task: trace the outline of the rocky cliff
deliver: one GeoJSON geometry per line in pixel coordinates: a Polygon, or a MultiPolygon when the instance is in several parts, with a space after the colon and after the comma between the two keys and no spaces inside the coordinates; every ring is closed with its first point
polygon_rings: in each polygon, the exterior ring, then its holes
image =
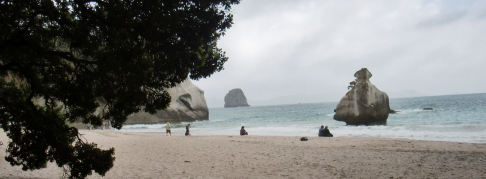
{"type": "Polygon", "coordinates": [[[171,97],[171,101],[170,105],[167,109],[158,111],[153,115],[143,112],[136,113],[129,116],[125,124],[151,124],[155,123],[178,122],[189,122],[199,120],[208,120],[209,111],[204,96],[204,91],[197,86],[192,83],[190,79],[186,79],[185,81],[173,88],[167,90],[171,97]]]}
{"type": "Polygon", "coordinates": [[[225,102],[224,108],[232,107],[244,107],[249,106],[247,102],[247,100],[242,90],[238,88],[230,90],[226,95],[224,100],[225,102]]]}
{"type": "Polygon", "coordinates": [[[368,80],[373,76],[366,68],[362,68],[362,69],[356,72],[354,76],[358,79],[354,87],[349,91],[346,94],[340,101],[337,106],[335,110],[336,114],[334,115],[334,119],[338,121],[344,121],[348,125],[386,125],[387,120],[389,112],[390,112],[388,95],[384,92],[381,91],[368,80]]]}

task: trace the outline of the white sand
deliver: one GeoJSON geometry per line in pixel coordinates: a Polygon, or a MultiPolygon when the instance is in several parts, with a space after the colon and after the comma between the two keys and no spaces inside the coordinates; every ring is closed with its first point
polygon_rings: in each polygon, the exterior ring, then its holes
{"type": "MultiPolygon", "coordinates": [[[[361,138],[338,137],[330,138],[309,137],[308,141],[301,142],[299,137],[267,136],[165,136],[165,133],[128,133],[111,130],[97,130],[93,131],[83,130],[81,131],[89,142],[95,142],[102,148],[115,147],[115,159],[114,167],[107,173],[105,178],[470,178],[486,178],[486,144],[411,140],[405,139],[361,138]]],[[[53,164],[49,164],[47,169],[31,171],[22,171],[20,166],[13,167],[4,160],[7,138],[4,133],[0,131],[0,140],[5,144],[0,147],[0,178],[58,178],[62,176],[62,171],[53,164]]],[[[93,174],[87,178],[102,178],[98,174],[93,174]]]]}

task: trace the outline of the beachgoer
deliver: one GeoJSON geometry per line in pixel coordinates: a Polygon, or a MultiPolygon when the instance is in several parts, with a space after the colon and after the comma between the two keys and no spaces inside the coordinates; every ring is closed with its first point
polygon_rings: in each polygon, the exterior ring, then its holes
{"type": "Polygon", "coordinates": [[[323,124],[319,130],[318,136],[321,137],[333,137],[333,134],[331,134],[328,128],[328,126],[325,126],[324,128],[323,124]]]}
{"type": "Polygon", "coordinates": [[[322,124],[320,130],[319,128],[318,136],[320,137],[324,137],[324,127],[322,124]]]}
{"type": "Polygon", "coordinates": [[[89,122],[87,125],[87,129],[90,130],[91,130],[91,126],[89,122]]]}
{"type": "Polygon", "coordinates": [[[166,135],[167,137],[167,133],[171,135],[171,127],[169,123],[170,122],[167,122],[166,129],[166,135]]]}
{"type": "Polygon", "coordinates": [[[191,136],[190,132],[189,131],[190,125],[189,123],[186,127],[186,131],[185,136],[191,136]]]}
{"type": "Polygon", "coordinates": [[[326,127],[325,125],[324,133],[326,137],[333,137],[333,134],[331,133],[330,132],[327,125],[326,127]]]}
{"type": "Polygon", "coordinates": [[[247,133],[246,130],[245,131],[244,126],[242,126],[240,131],[240,135],[248,135],[248,131],[247,133]]]}
{"type": "Polygon", "coordinates": [[[3,145],[3,143],[4,142],[0,141],[0,145],[3,145]]]}

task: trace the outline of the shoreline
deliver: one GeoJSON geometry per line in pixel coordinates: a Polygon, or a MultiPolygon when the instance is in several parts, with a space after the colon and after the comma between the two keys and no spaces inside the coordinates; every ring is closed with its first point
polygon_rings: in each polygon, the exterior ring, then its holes
{"type": "MultiPolygon", "coordinates": [[[[345,137],[356,137],[391,138],[410,139],[434,141],[447,141],[456,142],[479,143],[486,143],[486,125],[481,123],[475,126],[464,123],[450,126],[446,125],[437,126],[419,125],[414,126],[409,124],[402,125],[372,126],[356,126],[328,125],[335,137],[347,136],[345,137]]],[[[260,125],[256,123],[239,123],[231,126],[234,121],[229,124],[214,122],[191,123],[191,133],[197,135],[238,135],[241,126],[244,125],[250,135],[271,136],[317,136],[318,128],[321,124],[311,124],[312,122],[307,123],[304,125],[299,125],[290,123],[279,125],[270,125],[266,124],[260,125]]],[[[165,133],[165,124],[149,125],[140,124],[138,125],[126,125],[119,131],[140,133],[149,132],[158,132],[165,133]]],[[[184,126],[176,124],[172,129],[175,134],[179,133],[184,134],[184,126]]],[[[321,122],[326,124],[331,122],[321,122]]]]}
{"type": "MultiPolygon", "coordinates": [[[[358,139],[365,138],[385,139],[398,140],[408,140],[421,141],[442,142],[466,143],[473,144],[486,144],[486,142],[481,142],[459,141],[438,140],[430,139],[421,139],[407,138],[391,137],[387,137],[365,136],[335,136],[332,138],[354,138],[358,139]]],[[[154,131],[140,132],[121,131],[114,129],[108,129],[108,131],[112,131],[124,133],[141,134],[147,133],[148,134],[152,134],[165,135],[166,133],[165,131],[155,132],[154,131]]],[[[317,136],[296,135],[252,135],[250,136],[267,137],[297,137],[320,138],[316,135],[317,136]]],[[[232,135],[220,134],[216,135],[210,134],[196,134],[198,135],[193,135],[196,136],[206,137],[219,136],[241,136],[239,135],[232,135]]],[[[172,136],[180,136],[185,137],[184,133],[179,132],[176,134],[172,134],[172,136]]],[[[91,131],[89,130],[85,129],[79,129],[80,133],[82,131],[91,131]]],[[[185,131],[185,129],[181,129],[178,131],[185,131]]],[[[92,131],[96,131],[101,129],[97,129],[92,131]]]]}
{"type": "MultiPolygon", "coordinates": [[[[199,135],[186,137],[179,135],[167,136],[163,133],[138,133],[109,130],[78,130],[88,142],[96,142],[100,148],[107,149],[114,146],[116,160],[112,169],[106,173],[105,178],[257,178],[389,178],[486,178],[486,170],[484,166],[486,162],[486,143],[474,143],[418,140],[414,139],[362,137],[339,137],[327,138],[310,136],[308,141],[299,141],[300,137],[294,136],[279,136],[199,135]]],[[[4,132],[0,132],[0,140],[4,142],[0,147],[0,178],[58,178],[62,176],[61,169],[52,163],[48,163],[48,167],[44,169],[31,171],[22,171],[20,166],[13,167],[4,160],[7,138],[4,132]]],[[[87,178],[103,178],[96,173],[87,178]]]]}
{"type": "MultiPolygon", "coordinates": [[[[333,137],[338,137],[361,138],[367,138],[390,139],[394,139],[401,140],[399,139],[416,140],[427,141],[450,142],[470,143],[479,144],[486,144],[486,140],[475,141],[453,140],[445,140],[448,138],[444,137],[444,140],[436,139],[437,138],[431,139],[418,138],[408,137],[394,137],[384,136],[362,135],[360,136],[356,135],[352,136],[348,135],[341,135],[337,134],[333,137]]],[[[109,129],[107,130],[111,130],[124,133],[142,133],[140,134],[146,133],[165,134],[165,127],[164,129],[160,129],[160,131],[130,131],[125,129],[119,130],[113,129],[109,129]]],[[[317,133],[316,131],[316,135],[304,135],[306,134],[298,135],[273,135],[267,134],[261,135],[255,134],[251,136],[259,136],[266,137],[264,136],[285,137],[317,137],[317,133]]],[[[237,136],[239,131],[235,131],[235,134],[199,134],[196,128],[197,133],[194,133],[195,129],[191,129],[191,133],[193,133],[198,136],[237,136]]],[[[173,128],[172,131],[174,136],[184,136],[185,130],[184,128],[173,128]]],[[[88,129],[81,129],[78,131],[86,130],[88,129]]],[[[98,130],[100,129],[95,129],[98,130]]],[[[249,133],[252,134],[254,133],[249,133]]]]}

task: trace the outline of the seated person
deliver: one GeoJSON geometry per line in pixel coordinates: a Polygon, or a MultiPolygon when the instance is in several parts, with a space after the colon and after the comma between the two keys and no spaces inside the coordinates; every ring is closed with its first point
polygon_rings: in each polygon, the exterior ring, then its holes
{"type": "Polygon", "coordinates": [[[240,131],[240,135],[248,135],[248,131],[247,133],[246,130],[245,131],[244,126],[242,126],[240,131]]]}
{"type": "Polygon", "coordinates": [[[328,128],[328,126],[325,126],[324,128],[323,124],[319,130],[318,136],[321,137],[333,137],[333,136],[330,132],[328,128]]]}

